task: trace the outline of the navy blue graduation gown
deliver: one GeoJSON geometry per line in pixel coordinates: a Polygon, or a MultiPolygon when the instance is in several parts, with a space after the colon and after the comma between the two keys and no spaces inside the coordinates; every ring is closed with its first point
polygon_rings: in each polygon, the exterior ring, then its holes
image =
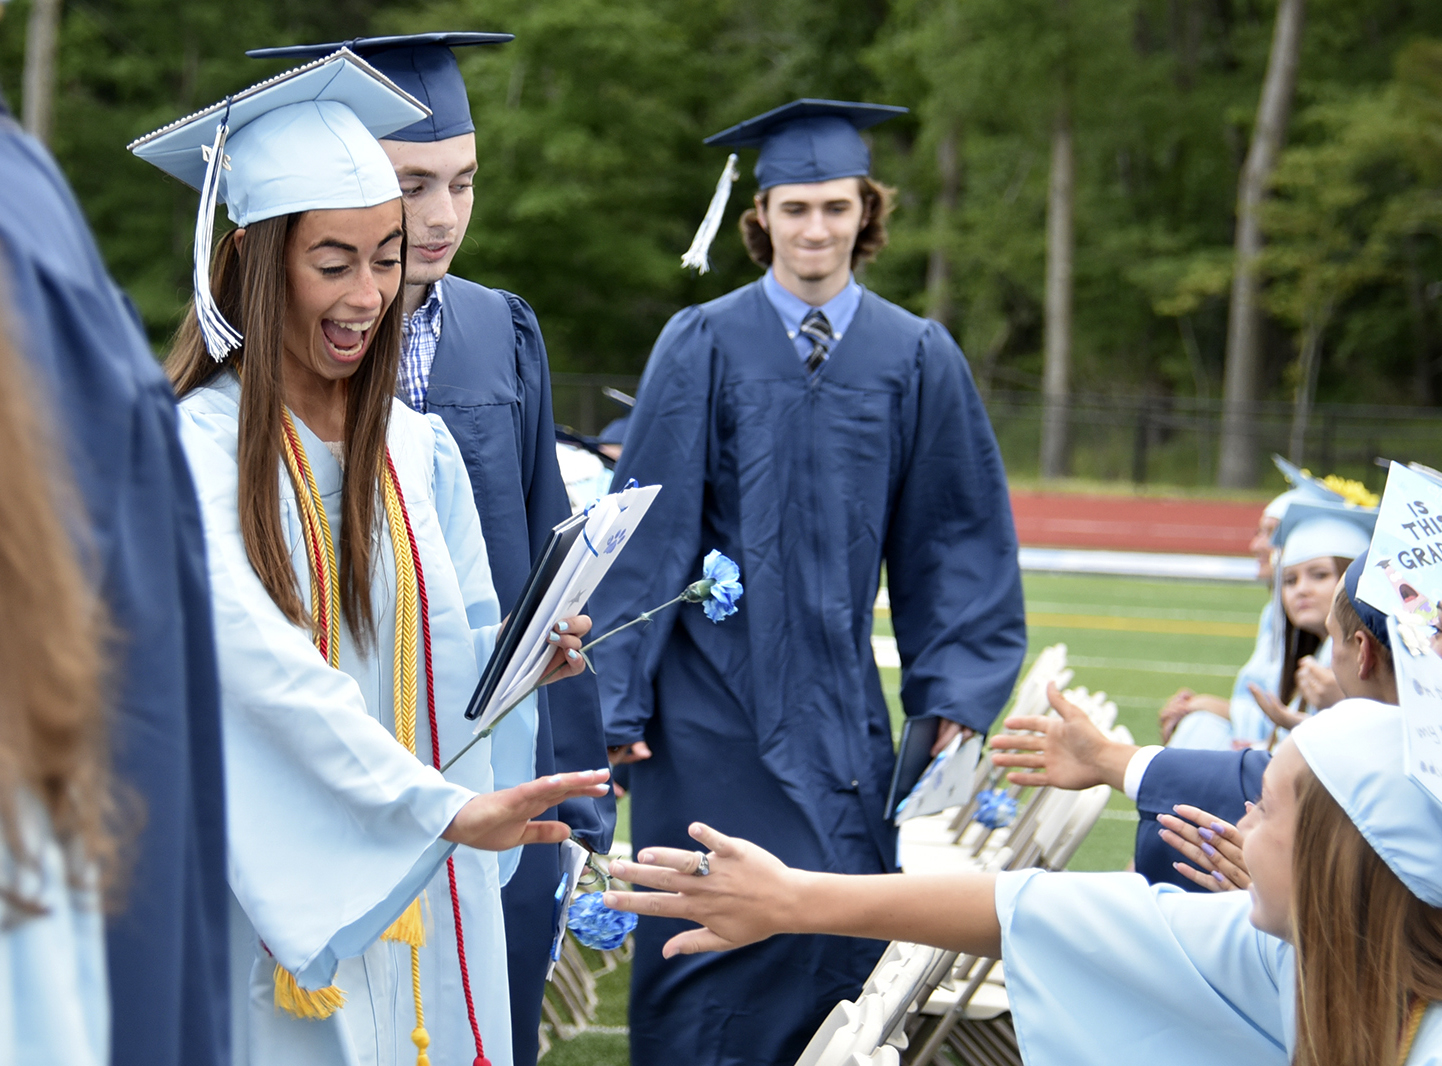
{"type": "Polygon", "coordinates": [[[1184,858],[1160,838],[1161,827],[1156,819],[1158,814],[1172,814],[1174,805],[1191,804],[1234,824],[1244,816],[1246,801],[1256,802],[1260,795],[1262,776],[1272,756],[1260,750],[1220,751],[1169,748],[1159,752],[1149,764],[1138,789],[1137,804],[1139,818],[1134,857],[1135,870],[1152,883],[1170,883],[1190,891],[1207,891],[1177,872],[1172,864],[1184,858]]]}
{"type": "Polygon", "coordinates": [[[173,395],[124,296],[107,275],[77,205],[53,161],[0,104],[0,260],[9,303],[19,317],[19,346],[36,374],[43,401],[52,404],[57,428],[88,516],[97,578],[118,636],[111,727],[115,774],[144,807],[122,909],[106,922],[113,1061],[118,1066],[224,1066],[229,1062],[228,903],[218,694],[210,601],[199,515],[188,467],[179,446],[173,395]]]}
{"type": "MultiPolygon", "coordinates": [[[[601,632],[677,595],[701,574],[702,557],[714,547],[739,562],[745,589],[738,614],[716,625],[697,607],[683,606],[596,649],[608,744],[647,740],[655,756],[632,767],[633,846],[694,847],[685,827],[697,819],[765,846],[796,867],[854,873],[895,870],[895,832],[883,809],[894,760],[891,728],[871,645],[872,610],[884,561],[903,672],[902,698],[908,715],[937,714],[984,732],[1009,696],[1026,648],[1016,542],[1000,454],[964,358],[945,330],[867,292],[844,338],[817,374],[809,376],[758,282],[674,316],[659,338],[643,379],[615,478],[665,486],[591,604],[601,632]]],[[[681,924],[644,918],[638,928],[630,1023],[632,1063],[792,1063],[834,1002],[855,995],[883,948],[877,941],[785,936],[735,952],[662,961],[659,947],[681,924]]]]}
{"type": "MultiPolygon", "coordinates": [[[[571,514],[557,462],[548,365],[540,329],[532,309],[517,296],[448,275],[443,280],[443,325],[427,393],[427,408],[442,418],[458,444],[470,478],[501,611],[509,614],[520,594],[532,564],[554,526],[571,514]]],[[[558,845],[532,845],[524,849],[519,867],[503,890],[512,1012],[513,1053],[516,1066],[536,1062],[545,972],[552,938],[553,898],[560,876],[558,845]]],[[[538,694],[536,776],[607,765],[595,678],[585,675],[548,686],[538,694]]],[[[542,817],[563,819],[593,850],[608,852],[616,819],[613,797],[571,799],[542,817]]]]}

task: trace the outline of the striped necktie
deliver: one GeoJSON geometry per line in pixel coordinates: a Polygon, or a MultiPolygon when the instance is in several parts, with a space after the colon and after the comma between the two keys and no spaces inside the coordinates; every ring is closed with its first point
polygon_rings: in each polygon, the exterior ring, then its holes
{"type": "Polygon", "coordinates": [[[807,313],[800,326],[800,332],[813,341],[813,347],[805,362],[808,372],[814,373],[829,356],[829,347],[835,336],[825,315],[820,309],[813,309],[807,313]]]}

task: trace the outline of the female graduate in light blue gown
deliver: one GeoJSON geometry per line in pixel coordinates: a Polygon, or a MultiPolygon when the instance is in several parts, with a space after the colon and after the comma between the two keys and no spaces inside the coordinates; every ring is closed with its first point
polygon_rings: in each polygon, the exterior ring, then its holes
{"type": "Polygon", "coordinates": [[[1282,745],[1266,772],[1261,800],[1243,821],[1246,860],[1254,883],[1248,893],[1190,894],[1171,886],[1148,886],[1137,874],[1071,874],[1028,870],[996,874],[845,876],[790,870],[760,848],[697,824],[692,835],[711,848],[708,877],[695,877],[701,853],[652,848],[637,857],[651,865],[616,863],[614,874],[662,892],[606,894],[609,906],[704,923],[667,943],[666,954],[728,949],[781,932],[821,932],[925,943],[1004,961],[1007,988],[1022,1057],[1031,1066],[1110,1066],[1117,1063],[1165,1062],[1170,1065],[1437,1066],[1442,1060],[1442,804],[1417,781],[1407,760],[1402,709],[1368,700],[1346,700],[1298,727],[1282,745]]]}
{"type": "MultiPolygon", "coordinates": [[[[604,794],[605,770],[533,782],[535,703],[527,701],[443,777],[437,768],[472,738],[463,713],[501,624],[472,491],[456,445],[440,419],[417,414],[395,399],[405,238],[399,186],[376,136],[417,120],[423,108],[344,50],[252,89],[137,143],[137,153],[202,189],[198,255],[206,262],[210,203],[223,198],[238,229],[224,235],[167,364],[181,400],[181,435],[200,498],[212,585],[222,693],[233,927],[236,1062],[270,1066],[509,1063],[511,1043],[500,890],[523,843],[564,839],[564,825],[527,821],[567,796],[604,794]]],[[[590,621],[580,617],[554,638],[559,678],[580,670],[577,646],[590,621]]]]}

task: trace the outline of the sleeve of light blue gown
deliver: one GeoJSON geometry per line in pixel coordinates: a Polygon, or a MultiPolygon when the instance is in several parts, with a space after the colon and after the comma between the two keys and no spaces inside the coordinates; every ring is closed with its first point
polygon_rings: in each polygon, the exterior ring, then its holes
{"type": "Polygon", "coordinates": [[[962,354],[943,327],[929,323],[919,347],[914,409],[905,413],[910,428],[905,467],[885,543],[892,621],[902,664],[902,701],[907,715],[939,715],[985,733],[1008,698],[1026,652],[1025,622],[1017,547],[1005,474],[993,431],[962,354]]]}
{"type": "Polygon", "coordinates": [[[1250,926],[1250,897],[1244,892],[1193,895],[1169,886],[1151,887],[1134,874],[1046,873],[1028,870],[1000,874],[996,886],[996,908],[1002,931],[1006,985],[1022,1056],[1028,1066],[1114,1066],[1118,1063],[1165,1063],[1169,1066],[1216,1066],[1220,1063],[1287,1066],[1291,1024],[1282,1005],[1292,979],[1290,947],[1250,926]]]}
{"type": "MultiPolygon", "coordinates": [[[[699,556],[709,436],[711,337],[699,308],[688,308],[672,318],[658,339],[643,376],[612,485],[622,487],[632,476],[642,483],[663,486],[634,535],[593,596],[591,604],[596,633],[604,633],[677,596],[698,574],[692,573],[699,556]]],[[[593,652],[608,745],[627,744],[641,739],[654,707],[654,679],[677,616],[674,607],[648,625],[633,626],[593,652]]]]}
{"type": "MultiPolygon", "coordinates": [[[[492,582],[487,552],[470,482],[456,442],[439,415],[426,415],[435,434],[434,501],[446,544],[458,577],[475,645],[477,666],[483,671],[493,651],[500,629],[499,607],[492,582]]],[[[496,791],[535,779],[536,698],[533,694],[521,702],[500,722],[491,736],[491,761],[496,791]]],[[[520,860],[520,848],[499,854],[501,884],[508,882],[520,860]]],[[[459,707],[451,713],[461,714],[459,707]]]]}
{"type": "Polygon", "coordinates": [[[407,752],[367,710],[356,681],[322,661],[307,632],[289,622],[270,598],[247,558],[238,524],[234,418],[181,407],[181,437],[196,484],[205,531],[222,694],[230,881],[234,892],[268,950],[308,989],[329,983],[339,959],[364,952],[424,886],[454,847],[440,837],[473,792],[448,782],[407,752]]]}

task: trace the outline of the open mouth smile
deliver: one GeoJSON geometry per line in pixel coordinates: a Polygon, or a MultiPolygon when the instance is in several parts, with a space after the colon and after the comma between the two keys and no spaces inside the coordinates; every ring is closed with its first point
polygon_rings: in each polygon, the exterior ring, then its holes
{"type": "Polygon", "coordinates": [[[357,359],[364,351],[371,331],[377,319],[373,317],[364,321],[344,323],[331,319],[323,319],[321,325],[322,334],[332,357],[343,362],[357,359]]]}

